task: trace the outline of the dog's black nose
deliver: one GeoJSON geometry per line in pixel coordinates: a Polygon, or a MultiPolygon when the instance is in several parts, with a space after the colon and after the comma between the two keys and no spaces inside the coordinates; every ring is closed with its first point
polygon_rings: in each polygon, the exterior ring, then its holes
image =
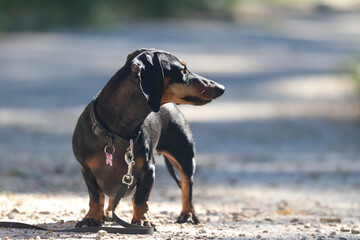
{"type": "Polygon", "coordinates": [[[225,87],[223,85],[219,84],[216,83],[216,93],[218,97],[222,95],[223,95],[223,94],[225,91],[225,87]]]}

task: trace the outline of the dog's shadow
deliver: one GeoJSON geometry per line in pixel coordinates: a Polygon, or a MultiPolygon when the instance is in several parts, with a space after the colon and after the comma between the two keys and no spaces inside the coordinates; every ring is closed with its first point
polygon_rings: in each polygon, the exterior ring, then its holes
{"type": "MultiPolygon", "coordinates": [[[[43,234],[52,236],[61,237],[74,237],[74,234],[94,234],[98,232],[98,230],[101,230],[101,227],[87,227],[80,228],[84,230],[83,232],[77,232],[78,229],[74,227],[78,221],[79,220],[72,220],[64,221],[60,220],[62,221],[47,223],[36,224],[33,226],[39,227],[45,229],[43,230],[39,230],[33,229],[38,232],[39,232],[39,235],[43,235],[43,234]]],[[[102,226],[102,227],[113,228],[122,228],[121,226],[116,223],[112,221],[106,221],[102,226]]]]}

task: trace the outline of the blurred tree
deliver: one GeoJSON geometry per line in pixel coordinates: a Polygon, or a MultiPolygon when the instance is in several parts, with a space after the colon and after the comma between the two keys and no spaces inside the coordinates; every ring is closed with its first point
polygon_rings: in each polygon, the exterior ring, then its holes
{"type": "Polygon", "coordinates": [[[227,19],[231,18],[230,13],[231,5],[242,0],[151,0],[104,0],[100,1],[96,0],[35,0],[28,1],[24,0],[0,0],[0,30],[6,31],[13,30],[40,30],[52,28],[67,27],[96,26],[105,26],[113,24],[126,20],[139,20],[153,18],[204,18],[227,19]]]}

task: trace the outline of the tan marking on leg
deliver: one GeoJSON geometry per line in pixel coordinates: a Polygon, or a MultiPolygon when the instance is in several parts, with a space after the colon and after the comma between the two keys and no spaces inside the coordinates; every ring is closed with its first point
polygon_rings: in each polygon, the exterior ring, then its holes
{"type": "Polygon", "coordinates": [[[182,209],[182,213],[194,213],[194,208],[191,200],[190,191],[190,182],[186,175],[180,171],[181,181],[181,187],[182,209]]]}
{"type": "Polygon", "coordinates": [[[190,191],[190,181],[189,179],[184,172],[182,168],[175,158],[170,154],[166,152],[160,152],[168,158],[173,166],[179,171],[181,179],[181,183],[180,181],[181,186],[182,210],[181,214],[182,213],[195,213],[194,208],[191,200],[190,191]]]}
{"type": "Polygon", "coordinates": [[[88,218],[96,220],[100,222],[101,223],[103,222],[104,212],[104,200],[105,198],[103,192],[99,191],[99,201],[98,203],[96,202],[91,198],[90,197],[89,206],[90,208],[85,218],[88,218]]]}
{"type": "Polygon", "coordinates": [[[180,165],[174,157],[170,154],[166,152],[160,152],[158,153],[162,154],[169,159],[171,163],[178,171],[182,171],[181,167],[180,165]]]}
{"type": "Polygon", "coordinates": [[[148,214],[149,207],[148,206],[147,201],[140,205],[136,205],[135,202],[135,197],[132,198],[133,208],[133,216],[132,223],[136,223],[143,222],[144,226],[145,225],[147,224],[144,222],[150,223],[146,225],[151,225],[151,220],[148,214]]]}
{"type": "Polygon", "coordinates": [[[112,211],[113,210],[113,206],[114,198],[109,198],[108,206],[107,209],[108,211],[112,211]]]}
{"type": "MultiPolygon", "coordinates": [[[[113,206],[114,198],[109,198],[108,206],[105,212],[105,220],[111,222],[109,221],[113,221],[113,213],[112,215],[113,206]]],[[[116,208],[118,208],[119,204],[118,205],[116,208]]]]}

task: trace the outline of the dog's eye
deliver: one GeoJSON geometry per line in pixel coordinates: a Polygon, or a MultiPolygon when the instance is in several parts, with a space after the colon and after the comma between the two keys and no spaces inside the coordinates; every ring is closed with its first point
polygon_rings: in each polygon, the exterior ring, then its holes
{"type": "Polygon", "coordinates": [[[185,67],[183,68],[182,68],[180,72],[184,75],[185,75],[189,73],[187,68],[185,67]]]}
{"type": "Polygon", "coordinates": [[[186,81],[187,77],[187,73],[186,69],[182,69],[181,71],[182,75],[182,80],[185,81],[186,81]]]}

